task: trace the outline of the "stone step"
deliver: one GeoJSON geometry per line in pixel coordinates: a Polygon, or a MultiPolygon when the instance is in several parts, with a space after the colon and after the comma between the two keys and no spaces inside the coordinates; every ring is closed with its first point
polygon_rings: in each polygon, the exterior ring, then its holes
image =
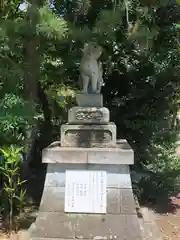
{"type": "Polygon", "coordinates": [[[74,238],[83,239],[98,239],[99,236],[101,240],[102,239],[112,239],[141,240],[139,222],[137,216],[132,214],[128,215],[110,214],[105,215],[89,214],[90,215],[82,214],[67,214],[55,212],[40,212],[37,219],[35,223],[31,229],[31,239],[45,238],[72,239],[76,239],[74,238]]]}

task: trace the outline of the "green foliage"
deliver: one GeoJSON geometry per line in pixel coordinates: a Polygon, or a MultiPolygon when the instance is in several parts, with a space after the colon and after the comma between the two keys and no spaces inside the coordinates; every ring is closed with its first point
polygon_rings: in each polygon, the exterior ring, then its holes
{"type": "Polygon", "coordinates": [[[23,1],[21,0],[5,0],[1,2],[1,16],[5,19],[10,18],[8,17],[15,18],[17,15],[18,9],[20,5],[23,1]]]}
{"type": "Polygon", "coordinates": [[[22,1],[15,1],[8,5],[14,15],[13,14],[13,19],[7,6],[7,1],[4,1],[3,10],[4,17],[0,22],[0,68],[1,72],[0,81],[0,104],[1,108],[0,117],[0,144],[7,145],[12,143],[25,146],[27,142],[33,128],[38,124],[39,118],[45,118],[41,116],[42,110],[40,106],[41,102],[38,95],[39,87],[38,83],[39,79],[42,79],[41,83],[43,87],[50,84],[52,77],[48,68],[48,67],[52,68],[54,60],[51,50],[52,49],[53,41],[62,41],[68,29],[66,22],[63,18],[57,17],[57,15],[47,7],[46,1],[38,1],[28,1],[26,11],[20,11],[19,6],[22,1]],[[31,96],[32,90],[34,95],[34,100],[31,96]],[[41,48],[38,48],[38,44],[40,44],[41,48]],[[39,62],[35,60],[39,58],[39,62]],[[37,64],[33,64],[34,60],[37,64]]]}
{"type": "Polygon", "coordinates": [[[0,143],[1,145],[10,144],[21,144],[23,140],[25,140],[26,136],[26,132],[28,131],[31,126],[33,117],[35,116],[35,112],[32,112],[32,108],[28,102],[24,100],[20,97],[17,95],[8,93],[4,95],[4,96],[0,101],[0,109],[1,107],[0,116],[0,140],[1,138],[0,143]]]}
{"type": "Polygon", "coordinates": [[[122,21],[123,13],[122,9],[118,9],[118,10],[113,12],[112,10],[102,10],[100,13],[96,23],[93,29],[93,32],[96,36],[96,38],[99,38],[103,40],[116,40],[116,35],[115,35],[119,28],[120,29],[122,26],[122,21]]]}
{"type": "Polygon", "coordinates": [[[150,164],[145,166],[144,171],[141,171],[141,178],[137,185],[138,189],[141,189],[141,192],[139,194],[139,198],[144,201],[151,200],[155,202],[161,196],[168,197],[173,196],[179,193],[180,183],[180,158],[170,155],[170,151],[166,149],[161,149],[157,157],[154,157],[153,162],[150,164]],[[145,170],[146,174],[142,174],[145,170]]]}
{"type": "Polygon", "coordinates": [[[63,18],[57,17],[56,14],[51,11],[48,7],[44,6],[43,7],[39,9],[40,19],[40,21],[38,25],[37,26],[37,34],[40,33],[44,35],[49,39],[51,39],[51,38],[60,40],[64,37],[67,30],[67,25],[63,18]]]}
{"type": "Polygon", "coordinates": [[[1,154],[0,169],[0,173],[4,181],[3,182],[3,186],[1,197],[2,201],[1,206],[3,206],[3,210],[8,212],[9,216],[9,223],[10,231],[12,231],[13,225],[13,215],[15,208],[17,211],[17,209],[21,210],[24,203],[25,202],[26,190],[23,189],[22,186],[25,181],[21,179],[20,174],[21,156],[23,148],[18,148],[12,145],[8,146],[10,147],[4,149],[0,149],[1,154]]]}
{"type": "Polygon", "coordinates": [[[144,201],[150,200],[155,203],[160,197],[168,199],[171,196],[173,196],[179,193],[180,183],[180,156],[176,154],[176,151],[179,146],[179,129],[170,133],[162,130],[158,137],[156,135],[156,143],[152,143],[148,150],[149,152],[148,156],[146,163],[142,164],[143,166],[140,168],[136,166],[132,173],[132,179],[135,191],[140,200],[144,203],[144,201]]]}

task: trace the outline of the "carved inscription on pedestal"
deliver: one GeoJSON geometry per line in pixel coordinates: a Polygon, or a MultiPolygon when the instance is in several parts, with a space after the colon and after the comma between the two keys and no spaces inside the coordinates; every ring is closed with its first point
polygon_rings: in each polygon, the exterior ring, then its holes
{"type": "Polygon", "coordinates": [[[76,120],[101,120],[103,116],[103,113],[102,112],[97,110],[98,109],[93,110],[93,109],[88,111],[86,110],[78,110],[76,113],[76,120]]]}
{"type": "Polygon", "coordinates": [[[92,147],[93,145],[107,143],[111,142],[112,138],[112,134],[110,131],[106,130],[100,131],[102,130],[86,130],[80,129],[78,130],[68,130],[65,132],[65,136],[66,142],[67,142],[72,146],[77,146],[92,147]]]}
{"type": "Polygon", "coordinates": [[[103,107],[72,107],[68,112],[68,123],[73,124],[108,124],[110,119],[110,118],[109,110],[107,108],[103,107]]]}

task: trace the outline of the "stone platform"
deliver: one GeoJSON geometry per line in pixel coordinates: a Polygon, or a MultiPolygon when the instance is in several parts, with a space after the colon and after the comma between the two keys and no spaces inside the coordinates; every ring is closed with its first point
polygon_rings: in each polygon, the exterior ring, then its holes
{"type": "Polygon", "coordinates": [[[30,238],[34,240],[51,239],[65,239],[69,240],[76,239],[96,239],[100,240],[105,239],[142,240],[141,235],[140,224],[137,216],[135,203],[132,188],[129,168],[128,164],[133,164],[134,160],[133,151],[124,139],[118,143],[116,148],[103,149],[101,148],[64,148],[57,145],[56,146],[52,145],[43,151],[42,161],[48,164],[44,188],[38,215],[36,221],[30,228],[30,238]],[[82,170],[105,171],[107,174],[107,182],[106,186],[107,198],[107,210],[106,214],[69,214],[64,212],[65,192],[65,182],[66,170],[82,170]]]}
{"type": "Polygon", "coordinates": [[[51,145],[47,148],[46,148],[42,151],[43,163],[55,164],[56,163],[65,164],[63,163],[70,164],[77,164],[77,166],[80,164],[99,164],[105,165],[103,164],[110,165],[121,165],[125,164],[126,165],[130,165],[134,164],[134,153],[132,149],[130,147],[126,140],[120,140],[122,141],[118,141],[115,148],[80,148],[72,147],[72,148],[60,146],[60,142],[56,142],[56,143],[51,145]]]}

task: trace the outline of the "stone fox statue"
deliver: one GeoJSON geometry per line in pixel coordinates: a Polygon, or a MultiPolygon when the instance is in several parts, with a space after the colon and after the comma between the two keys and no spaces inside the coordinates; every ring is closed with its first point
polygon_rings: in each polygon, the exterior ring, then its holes
{"type": "Polygon", "coordinates": [[[102,62],[98,60],[102,53],[102,47],[96,44],[96,43],[86,43],[83,49],[83,54],[80,65],[80,71],[79,80],[81,91],[81,93],[100,93],[102,85],[103,85],[103,75],[102,62]]]}

